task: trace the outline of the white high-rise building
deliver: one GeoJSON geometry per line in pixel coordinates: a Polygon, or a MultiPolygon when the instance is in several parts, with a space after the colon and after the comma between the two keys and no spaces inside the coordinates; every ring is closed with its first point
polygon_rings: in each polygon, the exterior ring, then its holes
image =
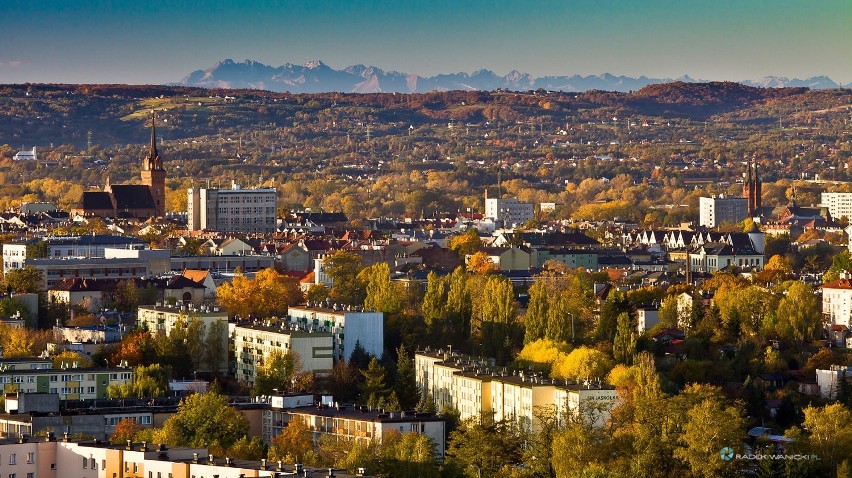
{"type": "Polygon", "coordinates": [[[217,189],[191,188],[187,190],[188,198],[188,224],[189,230],[205,230],[223,232],[246,233],[265,233],[276,232],[276,205],[277,191],[273,188],[251,189],[241,189],[238,185],[234,184],[231,189],[217,189]]]}
{"type": "Polygon", "coordinates": [[[700,209],[699,220],[699,225],[709,227],[716,227],[724,223],[732,224],[736,224],[745,220],[748,216],[748,202],[746,198],[740,197],[731,197],[699,197],[699,204],[700,209]]]}
{"type": "Polygon", "coordinates": [[[832,218],[836,220],[845,217],[852,220],[852,193],[834,192],[833,193],[823,192],[821,195],[821,206],[827,208],[832,218]]]}
{"type": "Polygon", "coordinates": [[[485,202],[485,217],[490,218],[498,222],[502,222],[505,226],[520,225],[534,218],[535,217],[533,204],[518,201],[517,198],[509,198],[505,199],[497,198],[488,198],[486,195],[485,202]]]}

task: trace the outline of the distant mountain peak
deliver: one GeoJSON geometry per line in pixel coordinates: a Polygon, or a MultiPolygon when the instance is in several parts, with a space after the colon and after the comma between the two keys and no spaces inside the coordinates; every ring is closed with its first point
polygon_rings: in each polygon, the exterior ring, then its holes
{"type": "MultiPolygon", "coordinates": [[[[618,76],[607,72],[596,75],[547,76],[537,77],[515,69],[503,76],[496,74],[491,70],[483,68],[469,74],[464,72],[442,74],[426,77],[411,73],[384,70],[375,66],[357,64],[338,70],[330,67],[320,60],[307,61],[303,66],[290,63],[275,67],[247,59],[238,64],[232,59],[224,59],[207,69],[194,71],[177,84],[211,88],[258,88],[281,92],[288,91],[296,93],[343,92],[371,93],[386,92],[416,93],[431,91],[462,90],[480,90],[489,91],[501,88],[516,90],[542,89],[557,91],[580,92],[591,90],[617,91],[622,92],[636,91],[650,85],[675,82],[693,83],[702,82],[685,74],[678,79],[618,76]]],[[[805,87],[814,89],[839,88],[839,85],[826,76],[816,76],[802,80],[777,76],[769,76],[756,80],[744,80],[738,83],[749,86],[765,88],[778,87],[805,87]]]]}

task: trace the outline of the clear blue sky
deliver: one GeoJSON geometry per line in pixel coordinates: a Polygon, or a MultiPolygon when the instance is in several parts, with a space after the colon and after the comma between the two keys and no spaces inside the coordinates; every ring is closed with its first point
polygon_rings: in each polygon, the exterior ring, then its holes
{"type": "Polygon", "coordinates": [[[336,69],[359,63],[421,75],[490,69],[501,75],[515,69],[537,76],[549,75],[614,73],[633,76],[676,77],[686,74],[696,78],[715,80],[753,79],[768,75],[799,77],[827,75],[839,83],[852,83],[852,0],[571,0],[555,1],[403,0],[325,1],[111,0],[0,0],[0,82],[161,83],[177,81],[195,69],[204,69],[225,58],[251,59],[275,66],[320,59],[336,69]]]}

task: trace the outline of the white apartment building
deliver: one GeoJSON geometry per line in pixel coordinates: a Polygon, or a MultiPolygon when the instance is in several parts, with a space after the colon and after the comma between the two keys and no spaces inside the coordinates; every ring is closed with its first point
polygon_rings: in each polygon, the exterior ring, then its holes
{"type": "Polygon", "coordinates": [[[503,199],[499,198],[485,198],[485,217],[490,218],[497,222],[503,222],[504,225],[509,226],[520,225],[534,218],[534,205],[530,203],[521,202],[514,198],[503,199]]]}
{"type": "Polygon", "coordinates": [[[748,203],[746,198],[740,197],[733,197],[716,196],[712,197],[699,197],[699,225],[709,227],[716,227],[722,224],[736,224],[746,219],[748,215],[748,203]]]}
{"type": "Polygon", "coordinates": [[[276,231],[276,204],[277,192],[275,188],[248,189],[241,189],[238,185],[234,184],[231,189],[217,189],[191,188],[187,190],[188,198],[188,230],[205,230],[223,232],[246,233],[270,233],[276,231]]]}
{"type": "Polygon", "coordinates": [[[47,237],[43,239],[30,239],[22,241],[15,241],[3,244],[3,272],[24,267],[26,259],[33,259],[27,255],[27,248],[43,241],[46,254],[46,258],[52,259],[75,258],[83,258],[87,259],[108,257],[107,250],[112,249],[143,250],[148,248],[147,244],[138,238],[112,235],[93,235],[91,236],[79,236],[47,237]]]}
{"type": "Polygon", "coordinates": [[[370,312],[332,308],[308,306],[289,307],[288,314],[292,327],[308,331],[313,330],[333,333],[334,343],[334,357],[338,360],[343,359],[348,360],[358,342],[369,353],[377,357],[381,356],[384,351],[384,312],[370,312]]]}
{"type": "Polygon", "coordinates": [[[580,414],[596,426],[603,426],[608,418],[618,399],[616,391],[610,387],[592,384],[557,383],[557,381],[520,373],[512,374],[493,368],[493,360],[474,359],[457,355],[427,352],[418,352],[415,356],[415,370],[417,382],[423,391],[432,395],[435,400],[436,408],[450,406],[458,411],[462,420],[490,412],[496,420],[513,419],[529,429],[536,430],[539,425],[534,418],[536,407],[553,406],[560,417],[567,413],[580,414]]]}
{"type": "Polygon", "coordinates": [[[308,332],[278,327],[255,325],[237,325],[234,329],[233,335],[236,364],[236,378],[243,383],[254,385],[258,365],[268,358],[273,351],[285,353],[289,352],[297,354],[301,361],[304,371],[310,371],[319,374],[329,374],[333,367],[333,339],[331,333],[323,332],[308,332]]]}
{"type": "MultiPolygon", "coordinates": [[[[207,448],[195,448],[171,447],[141,443],[115,445],[99,440],[73,440],[68,437],[58,439],[52,431],[47,437],[27,437],[15,440],[0,439],[0,474],[4,478],[173,478],[207,477],[232,478],[244,477],[267,478],[290,476],[355,478],[341,469],[320,469],[299,464],[269,463],[265,459],[260,461],[248,461],[210,455],[207,448]]],[[[375,476],[360,473],[356,476],[366,477],[375,476]]]]}
{"type": "Polygon", "coordinates": [[[845,326],[848,328],[852,327],[852,281],[844,274],[841,278],[821,286],[823,303],[822,304],[822,311],[824,319],[830,326],[836,325],[845,326]]]}
{"type": "Polygon", "coordinates": [[[844,216],[848,219],[852,219],[852,193],[834,192],[823,192],[821,195],[821,207],[826,207],[833,219],[838,220],[844,216]]]}
{"type": "Polygon", "coordinates": [[[360,441],[382,443],[383,437],[395,431],[403,434],[414,432],[427,436],[435,443],[437,454],[442,457],[445,449],[445,419],[429,413],[401,412],[387,412],[362,406],[344,406],[339,404],[316,406],[310,404],[297,407],[281,407],[282,399],[293,398],[272,396],[272,407],[264,410],[263,429],[263,439],[266,443],[283,432],[289,424],[297,420],[303,422],[313,434],[314,442],[324,435],[329,435],[340,438],[354,439],[360,441]]]}

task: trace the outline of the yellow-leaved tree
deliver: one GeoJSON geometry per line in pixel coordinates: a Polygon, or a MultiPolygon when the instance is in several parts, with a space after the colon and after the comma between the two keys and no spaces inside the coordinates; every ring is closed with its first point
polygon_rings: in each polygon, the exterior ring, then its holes
{"type": "Polygon", "coordinates": [[[302,294],[298,284],[295,280],[279,273],[273,269],[269,268],[260,270],[252,280],[241,274],[236,274],[232,282],[223,284],[217,288],[217,294],[220,305],[232,315],[244,317],[265,317],[285,315],[289,306],[298,303],[302,298],[302,294]]]}

